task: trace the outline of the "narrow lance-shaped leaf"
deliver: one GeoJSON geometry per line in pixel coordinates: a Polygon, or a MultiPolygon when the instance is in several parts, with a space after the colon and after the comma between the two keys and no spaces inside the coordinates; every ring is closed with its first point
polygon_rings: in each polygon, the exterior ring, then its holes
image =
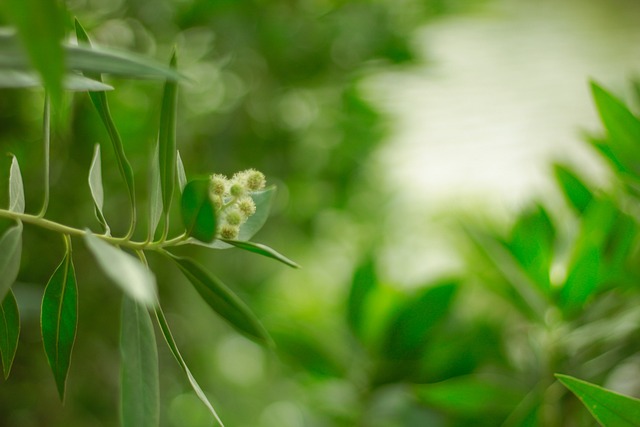
{"type": "MultiPolygon", "coordinates": [[[[0,88],[23,88],[42,87],[42,82],[38,75],[31,71],[27,71],[7,69],[2,69],[0,72],[0,88]]],[[[68,74],[64,76],[63,85],[66,90],[75,91],[108,91],[113,90],[113,86],[100,82],[75,74],[68,74]]]]}
{"type": "Polygon", "coordinates": [[[18,345],[20,329],[20,324],[18,307],[13,292],[9,290],[0,306],[0,356],[3,368],[4,378],[7,379],[9,375],[18,345]]]}
{"type": "Polygon", "coordinates": [[[3,300],[5,296],[15,281],[19,271],[22,248],[22,232],[23,228],[22,224],[19,220],[16,225],[9,228],[0,238],[0,300],[3,300]]]}
{"type": "Polygon", "coordinates": [[[145,307],[124,295],[122,304],[120,346],[121,356],[121,427],[157,427],[159,423],[159,386],[158,357],[155,337],[152,323],[148,312],[145,307]]]}
{"type": "Polygon", "coordinates": [[[250,338],[263,344],[271,345],[272,341],[267,332],[257,318],[251,311],[247,305],[239,298],[225,285],[218,279],[193,260],[186,258],[176,256],[169,253],[165,252],[178,266],[185,276],[192,284],[203,299],[212,309],[238,330],[246,335],[250,338]]]}
{"type": "Polygon", "coordinates": [[[178,182],[180,189],[181,193],[183,192],[187,182],[186,174],[183,162],[180,155],[179,151],[177,151],[176,164],[177,162],[177,174],[178,182]]]}
{"type": "Polygon", "coordinates": [[[9,210],[18,213],[24,213],[25,209],[25,202],[23,182],[19,165],[16,157],[12,155],[12,161],[10,169],[9,201],[10,199],[9,210]]]}
{"type": "Polygon", "coordinates": [[[243,250],[251,252],[267,257],[274,259],[287,265],[294,268],[300,268],[300,265],[291,260],[270,247],[269,246],[258,243],[246,241],[231,240],[227,239],[222,239],[222,241],[243,250]]]}
{"type": "Polygon", "coordinates": [[[70,247],[69,245],[66,255],[51,277],[45,289],[42,302],[41,317],[41,326],[44,348],[48,361],[53,373],[61,400],[64,400],[65,386],[71,359],[72,349],[75,341],[77,326],[77,288],[75,272],[72,260],[70,247]]]}
{"type": "Polygon", "coordinates": [[[103,272],[127,294],[138,302],[148,306],[154,306],[157,300],[156,281],[155,277],[149,270],[145,268],[141,262],[131,255],[103,241],[89,232],[85,236],[85,242],[97,261],[103,272]]]}
{"type": "Polygon", "coordinates": [[[163,210],[163,204],[161,192],[160,172],[158,163],[159,155],[159,146],[156,144],[150,170],[150,186],[149,209],[149,240],[153,240],[155,232],[159,223],[163,210]]]}
{"type": "Polygon", "coordinates": [[[216,219],[215,208],[209,194],[209,179],[199,179],[191,181],[187,184],[182,195],[181,206],[182,215],[187,235],[195,238],[203,242],[210,242],[215,238],[216,230],[216,219]]]}
{"type": "Polygon", "coordinates": [[[604,427],[636,427],[640,425],[640,400],[635,398],[625,396],[578,379],[565,375],[556,374],[557,379],[576,395],[582,402],[597,421],[604,427]]]}
{"type": "MultiPolygon", "coordinates": [[[[165,218],[165,224],[168,224],[168,217],[175,187],[177,154],[176,149],[176,128],[178,87],[175,81],[167,80],[164,87],[158,139],[159,143],[159,160],[160,176],[162,192],[163,211],[165,218]]],[[[170,62],[171,68],[176,68],[177,58],[174,50],[170,62]]]]}
{"type": "Polygon", "coordinates": [[[97,219],[103,228],[106,234],[110,236],[110,228],[103,213],[104,203],[104,193],[102,181],[100,144],[95,144],[94,152],[89,172],[88,181],[91,193],[94,203],[94,211],[97,219]]]}
{"type": "Polygon", "coordinates": [[[219,425],[224,427],[224,425],[210,402],[192,374],[178,349],[164,314],[161,307],[159,305],[155,311],[158,324],[171,351],[178,363],[186,375],[193,390],[201,401],[202,401],[219,425]]]}
{"type": "MultiPolygon", "coordinates": [[[[106,94],[103,92],[90,92],[89,95],[108,133],[114,149],[119,170],[127,188],[132,216],[132,221],[130,231],[131,234],[135,225],[136,207],[134,175],[133,170],[126,156],[121,138],[113,120],[111,116],[106,94]]],[[[76,33],[78,40],[90,44],[89,37],[76,19],[76,33]]],[[[98,81],[103,81],[99,73],[85,73],[87,77],[91,78],[98,81]]]]}

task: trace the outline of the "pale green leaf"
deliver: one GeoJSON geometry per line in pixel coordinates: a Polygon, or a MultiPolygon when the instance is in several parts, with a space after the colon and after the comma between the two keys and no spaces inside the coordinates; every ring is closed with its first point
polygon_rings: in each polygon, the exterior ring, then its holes
{"type": "Polygon", "coordinates": [[[110,228],[103,213],[104,201],[104,193],[102,181],[101,162],[101,153],[99,144],[95,144],[93,156],[89,172],[88,181],[91,193],[94,203],[94,212],[98,221],[102,226],[106,234],[110,236],[110,228]]]}
{"type": "Polygon", "coordinates": [[[149,239],[152,240],[162,215],[163,211],[163,206],[159,164],[159,145],[156,144],[150,170],[150,185],[149,210],[149,239]]]}
{"type": "Polygon", "coordinates": [[[85,237],[85,241],[88,247],[94,256],[98,264],[106,275],[128,295],[136,301],[147,306],[155,306],[157,301],[156,297],[157,293],[155,276],[147,269],[143,265],[140,261],[131,255],[105,242],[88,231],[85,237]]]}
{"type": "Polygon", "coordinates": [[[269,246],[258,243],[247,241],[232,240],[226,239],[220,239],[224,242],[240,249],[259,254],[260,255],[274,259],[287,265],[294,268],[301,268],[298,264],[281,254],[269,246]]]}
{"type": "Polygon", "coordinates": [[[160,407],[159,400],[159,386],[158,357],[155,336],[152,323],[148,312],[144,306],[124,295],[122,304],[120,346],[121,356],[121,427],[158,427],[160,407]]]}
{"type": "Polygon", "coordinates": [[[16,157],[12,155],[12,161],[10,169],[9,202],[9,210],[18,213],[24,213],[25,209],[25,200],[23,182],[19,165],[16,157]]]}
{"type": "MultiPolygon", "coordinates": [[[[22,88],[41,87],[42,83],[38,75],[35,72],[10,69],[0,69],[0,88],[22,88]]],[[[113,90],[113,86],[75,74],[66,74],[62,83],[64,88],[71,91],[108,91],[113,90]]]]}
{"type": "Polygon", "coordinates": [[[23,228],[22,224],[19,220],[16,225],[6,230],[0,239],[0,299],[3,300],[16,279],[19,271],[21,258],[22,246],[22,232],[23,228]]]}
{"type": "Polygon", "coordinates": [[[180,188],[181,194],[184,190],[185,185],[186,187],[187,181],[186,174],[183,162],[180,155],[179,151],[177,151],[177,155],[176,159],[177,165],[177,173],[178,183],[180,188]]]}
{"type": "Polygon", "coordinates": [[[18,307],[13,292],[9,290],[0,306],[0,356],[3,368],[4,378],[8,379],[18,345],[20,330],[20,323],[18,307]]]}

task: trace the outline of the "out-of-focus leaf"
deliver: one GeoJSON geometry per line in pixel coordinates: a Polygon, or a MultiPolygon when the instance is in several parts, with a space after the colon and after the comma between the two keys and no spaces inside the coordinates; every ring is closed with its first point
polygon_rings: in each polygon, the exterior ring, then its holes
{"type": "MultiPolygon", "coordinates": [[[[8,69],[0,69],[0,88],[25,88],[38,87],[42,86],[41,80],[34,72],[8,69]]],[[[90,79],[80,75],[72,74],[65,74],[63,82],[63,87],[68,90],[75,91],[108,91],[113,90],[113,87],[107,84],[90,79]]]]}
{"type": "Polygon", "coordinates": [[[364,262],[357,267],[354,273],[348,299],[347,318],[349,325],[356,336],[361,338],[363,325],[366,321],[364,308],[371,293],[377,285],[377,275],[373,258],[369,255],[364,262]]]}
{"type": "Polygon", "coordinates": [[[517,221],[512,230],[508,248],[543,294],[550,295],[550,274],[555,238],[555,229],[548,215],[542,206],[537,205],[531,209],[520,214],[517,221]]]}
{"type": "Polygon", "coordinates": [[[8,379],[18,345],[20,330],[20,323],[18,307],[13,292],[9,289],[0,306],[0,356],[3,368],[4,378],[8,379]]]}
{"type": "Polygon", "coordinates": [[[16,225],[6,230],[0,239],[0,299],[4,300],[9,290],[16,280],[20,266],[22,247],[22,232],[23,228],[22,224],[19,220],[16,225]]]}
{"type": "Polygon", "coordinates": [[[556,374],[557,379],[573,393],[578,397],[593,416],[603,427],[637,427],[640,423],[640,400],[619,394],[590,383],[566,375],[556,374]]]}
{"type": "Polygon", "coordinates": [[[176,169],[179,187],[180,187],[180,191],[183,192],[187,182],[186,174],[183,162],[180,155],[179,151],[177,151],[176,154],[176,161],[177,165],[176,169]]]}
{"type": "Polygon", "coordinates": [[[156,280],[154,275],[146,268],[133,256],[103,241],[89,232],[84,237],[86,244],[94,256],[98,264],[106,275],[128,295],[138,302],[148,306],[155,306],[157,301],[156,280]]]}
{"type": "Polygon", "coordinates": [[[609,136],[608,141],[610,149],[617,160],[621,163],[638,178],[640,177],[640,121],[622,102],[596,83],[591,81],[591,89],[598,112],[609,136]]]}
{"type": "Polygon", "coordinates": [[[64,258],[51,277],[45,289],[42,302],[41,315],[41,326],[44,350],[53,373],[61,400],[64,400],[66,381],[71,359],[72,349],[75,341],[77,326],[77,287],[75,273],[70,250],[69,248],[64,258]]]}
{"type": "Polygon", "coordinates": [[[185,276],[192,284],[203,299],[212,309],[231,324],[235,328],[253,340],[263,344],[271,345],[272,341],[267,332],[258,319],[244,302],[239,298],[222,282],[194,261],[188,258],[179,257],[165,252],[178,266],[185,276]]]}
{"type": "Polygon", "coordinates": [[[466,376],[455,378],[438,383],[421,385],[414,388],[419,402],[446,412],[462,416],[471,417],[479,419],[485,416],[508,414],[515,408],[525,395],[524,391],[514,387],[512,382],[504,381],[476,376],[466,376]]]}
{"type": "Polygon", "coordinates": [[[403,359],[414,360],[420,358],[422,350],[427,342],[427,338],[432,329],[448,312],[458,285],[457,280],[448,280],[437,284],[429,286],[421,290],[401,307],[395,319],[389,324],[385,341],[382,351],[389,359],[403,359]]]}
{"type": "Polygon", "coordinates": [[[162,215],[163,209],[163,204],[161,190],[161,185],[159,165],[159,152],[158,145],[156,145],[149,173],[151,176],[150,182],[149,219],[149,239],[152,240],[162,215]]]}
{"type": "Polygon", "coordinates": [[[190,371],[179,350],[173,337],[163,311],[159,305],[155,311],[158,324],[169,347],[174,357],[186,375],[193,390],[201,401],[202,401],[218,424],[223,427],[224,425],[203,391],[190,371]]]}
{"type": "Polygon", "coordinates": [[[206,243],[213,241],[215,237],[217,224],[216,217],[215,208],[209,194],[209,179],[197,179],[188,183],[184,189],[181,202],[181,211],[187,235],[206,243]]]}
{"type": "Polygon", "coordinates": [[[9,200],[9,210],[18,213],[24,213],[25,209],[25,200],[22,176],[16,156],[12,156],[12,161],[10,169],[9,200]]]}
{"type": "Polygon", "coordinates": [[[559,164],[555,164],[553,170],[556,180],[569,204],[579,213],[582,213],[587,207],[593,198],[593,194],[591,191],[578,176],[567,167],[559,164]]]}
{"type": "Polygon", "coordinates": [[[242,241],[225,239],[220,239],[224,242],[243,250],[259,254],[260,255],[274,259],[284,264],[294,268],[301,268],[298,264],[268,246],[258,243],[246,241],[242,241]]]}
{"type": "Polygon", "coordinates": [[[94,212],[98,221],[101,225],[107,235],[110,235],[110,228],[103,213],[104,201],[104,193],[102,181],[101,164],[101,158],[100,145],[96,143],[89,172],[88,179],[89,186],[94,203],[94,212]]]}
{"type": "Polygon", "coordinates": [[[158,358],[154,329],[148,312],[144,306],[124,295],[122,304],[120,346],[121,356],[121,427],[158,427],[160,418],[158,358]]]}
{"type": "Polygon", "coordinates": [[[4,0],[4,7],[8,13],[12,22],[18,30],[18,34],[23,46],[28,54],[30,63],[40,75],[51,98],[56,106],[62,99],[62,84],[65,67],[65,58],[61,42],[64,36],[64,17],[61,7],[62,3],[49,0],[4,0]]]}
{"type": "MultiPolygon", "coordinates": [[[[178,86],[175,81],[167,80],[165,84],[163,94],[158,138],[159,144],[159,163],[160,177],[162,192],[163,211],[165,218],[167,222],[174,191],[176,178],[176,164],[177,160],[176,139],[177,103],[178,95],[178,86]]],[[[170,67],[175,69],[177,61],[175,50],[170,61],[170,67]]]]}

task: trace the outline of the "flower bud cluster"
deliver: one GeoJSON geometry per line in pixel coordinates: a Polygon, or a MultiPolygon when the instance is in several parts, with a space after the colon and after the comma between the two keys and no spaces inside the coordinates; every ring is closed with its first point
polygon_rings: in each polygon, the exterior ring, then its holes
{"type": "Polygon", "coordinates": [[[218,220],[218,224],[217,237],[225,239],[237,239],[241,225],[245,223],[249,217],[256,212],[256,206],[250,194],[259,191],[265,188],[266,179],[263,173],[253,169],[249,169],[235,174],[230,179],[223,175],[219,174],[212,175],[210,179],[210,197],[216,209],[216,213],[218,220]]]}

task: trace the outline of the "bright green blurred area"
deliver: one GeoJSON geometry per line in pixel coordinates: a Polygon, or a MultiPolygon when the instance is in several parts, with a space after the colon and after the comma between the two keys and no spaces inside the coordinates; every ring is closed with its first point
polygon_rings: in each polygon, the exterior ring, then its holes
{"type": "MultiPolygon", "coordinates": [[[[553,194],[542,195],[539,205],[528,199],[522,213],[492,213],[441,209],[435,219],[414,210],[388,186],[402,181],[403,164],[379,160],[396,149],[382,146],[398,125],[385,114],[393,108],[372,101],[390,101],[395,93],[373,96],[365,90],[375,75],[401,79],[404,70],[437,69],[438,57],[426,61],[417,31],[447,25],[451,17],[482,18],[489,1],[339,1],[81,0],[68,2],[68,33],[75,15],[99,45],[134,51],[165,62],[176,45],[180,70],[189,78],[179,86],[178,145],[189,178],[216,173],[228,174],[251,167],[261,170],[279,190],[272,216],[255,240],[268,244],[304,266],[300,271],[236,250],[179,249],[199,259],[234,289],[254,309],[276,341],[275,353],[243,338],[215,316],[173,267],[152,255],[149,260],[159,280],[161,301],[187,363],[228,426],[288,427],[317,426],[595,426],[585,409],[552,377],[557,371],[637,395],[638,307],[638,206],[633,192],[615,180],[597,185],[587,178],[584,192],[571,167],[557,167],[553,194]],[[426,254],[403,248],[420,247],[422,222],[448,236],[441,252],[455,251],[457,263],[444,274],[428,274],[416,283],[396,283],[387,273],[410,259],[414,265],[429,264],[426,254]],[[398,214],[398,205],[415,216],[398,214]]],[[[79,325],[64,405],[59,402],[39,336],[39,306],[43,288],[63,253],[63,241],[50,233],[27,226],[21,272],[15,288],[23,320],[20,344],[11,377],[0,386],[0,424],[8,426],[118,426],[119,351],[117,346],[120,292],[101,274],[81,243],[74,246],[79,289],[79,325]]],[[[102,142],[105,214],[116,234],[126,232],[128,202],[106,134],[85,93],[67,94],[55,112],[50,219],[81,228],[98,229],[86,180],[94,144],[102,142]]],[[[108,78],[116,90],[107,95],[134,171],[140,200],[147,201],[147,170],[157,133],[162,83],[108,78]]],[[[0,151],[17,155],[25,178],[27,208],[39,205],[42,191],[41,150],[42,90],[0,90],[0,151]]],[[[160,339],[162,426],[191,427],[214,425],[160,339]]],[[[7,182],[10,158],[0,159],[0,183],[7,182]]],[[[600,138],[601,126],[593,115],[593,123],[582,123],[600,138]]],[[[420,194],[412,180],[403,197],[420,194]]],[[[581,99],[577,108],[592,108],[591,100],[581,99]]],[[[0,185],[0,202],[7,199],[6,185],[0,185]]],[[[608,179],[616,167],[604,166],[608,179]]],[[[144,240],[144,224],[135,236],[144,240]]],[[[445,43],[433,51],[450,49],[445,43]]]]}

